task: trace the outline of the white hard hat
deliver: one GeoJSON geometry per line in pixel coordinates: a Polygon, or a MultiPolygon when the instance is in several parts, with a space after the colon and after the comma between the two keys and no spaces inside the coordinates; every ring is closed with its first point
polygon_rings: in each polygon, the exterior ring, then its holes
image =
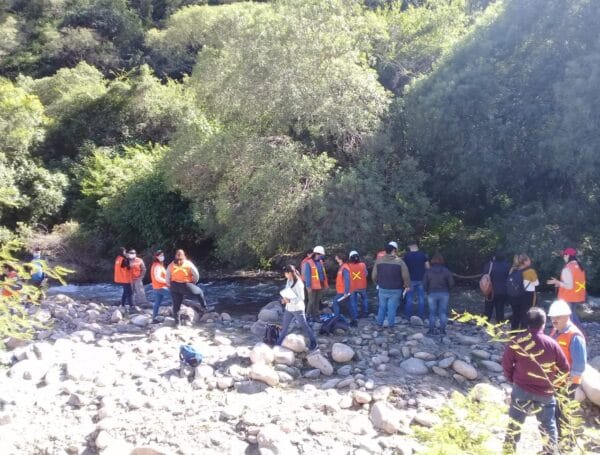
{"type": "Polygon", "coordinates": [[[396,249],[398,249],[398,245],[397,242],[393,241],[391,241],[387,244],[395,248],[396,249]]]}
{"type": "Polygon", "coordinates": [[[313,250],[314,253],[319,253],[317,254],[325,255],[325,250],[323,246],[315,246],[313,250]]]}
{"type": "Polygon", "coordinates": [[[359,253],[356,251],[354,250],[349,253],[349,257],[355,256],[359,256],[359,253]]]}
{"type": "Polygon", "coordinates": [[[572,313],[571,309],[568,303],[562,300],[555,300],[551,305],[548,312],[548,316],[551,317],[562,316],[569,315],[569,317],[572,313]]]}

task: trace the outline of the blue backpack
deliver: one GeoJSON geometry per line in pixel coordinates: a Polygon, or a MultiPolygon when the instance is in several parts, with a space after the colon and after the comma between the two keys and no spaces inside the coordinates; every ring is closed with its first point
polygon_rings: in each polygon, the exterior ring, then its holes
{"type": "Polygon", "coordinates": [[[179,352],[180,361],[192,367],[198,366],[202,361],[203,357],[193,346],[189,345],[181,345],[179,352]]]}

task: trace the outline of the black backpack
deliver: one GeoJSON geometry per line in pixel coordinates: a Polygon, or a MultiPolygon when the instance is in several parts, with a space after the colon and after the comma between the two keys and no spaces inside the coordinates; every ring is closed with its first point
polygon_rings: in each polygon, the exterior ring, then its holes
{"type": "Polygon", "coordinates": [[[526,291],[524,287],[523,270],[519,269],[514,269],[508,276],[506,284],[507,291],[508,297],[519,297],[525,294],[526,291]]]}
{"type": "Polygon", "coordinates": [[[339,315],[331,317],[324,322],[320,329],[320,334],[324,334],[329,335],[339,328],[345,331],[349,330],[349,325],[343,316],[339,315]]]}
{"type": "Polygon", "coordinates": [[[263,339],[264,343],[270,346],[276,345],[280,334],[280,330],[278,326],[273,324],[267,324],[265,329],[265,333],[263,339]]]}

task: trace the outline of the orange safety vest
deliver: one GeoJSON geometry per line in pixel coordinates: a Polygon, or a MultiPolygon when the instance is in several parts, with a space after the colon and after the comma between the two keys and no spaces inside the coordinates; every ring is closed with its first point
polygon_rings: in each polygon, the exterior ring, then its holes
{"type": "Polygon", "coordinates": [[[336,277],[336,292],[339,294],[344,294],[345,292],[345,286],[343,276],[343,271],[346,270],[351,274],[349,265],[346,262],[339,267],[336,277]]]}
{"type": "Polygon", "coordinates": [[[573,289],[568,289],[561,287],[558,288],[558,298],[569,303],[581,303],[586,301],[586,278],[585,273],[579,266],[576,261],[571,261],[564,266],[570,270],[573,278],[573,289]]]}
{"type": "Polygon", "coordinates": [[[2,296],[6,297],[10,297],[14,295],[18,294],[18,292],[22,287],[17,283],[18,275],[16,271],[12,271],[8,273],[4,281],[11,282],[15,283],[12,285],[4,284],[2,291],[2,296]]]}
{"type": "Polygon", "coordinates": [[[142,277],[142,272],[143,262],[140,258],[136,257],[133,261],[133,263],[130,262],[130,267],[131,279],[134,280],[138,279],[142,277]]]}
{"type": "Polygon", "coordinates": [[[351,277],[351,291],[362,290],[367,288],[367,268],[364,262],[357,263],[348,263],[350,269],[351,277]]]}
{"type": "MultiPolygon", "coordinates": [[[[555,339],[561,348],[567,359],[570,367],[572,366],[572,359],[570,351],[571,342],[574,336],[578,336],[585,337],[580,330],[573,324],[571,324],[566,332],[558,334],[556,337],[556,331],[557,330],[553,329],[550,335],[555,339]]],[[[581,377],[577,376],[572,378],[574,384],[581,384],[581,377]]]]}
{"type": "Polygon", "coordinates": [[[116,257],[114,265],[114,283],[125,284],[131,283],[131,274],[130,269],[121,266],[123,261],[125,258],[120,255],[116,257]]]}
{"type": "Polygon", "coordinates": [[[151,280],[153,289],[158,289],[169,288],[164,280],[166,280],[166,270],[164,266],[159,262],[153,262],[151,269],[151,280]],[[162,282],[155,279],[157,274],[163,281],[162,282]]]}
{"type": "Polygon", "coordinates": [[[314,290],[327,289],[329,286],[328,280],[326,272],[324,265],[322,265],[324,277],[323,283],[320,281],[315,261],[312,259],[308,259],[306,262],[309,264],[311,272],[311,289],[314,290]]]}
{"type": "Polygon", "coordinates": [[[176,265],[174,261],[170,263],[168,267],[170,278],[172,282],[185,283],[190,283],[194,282],[193,277],[191,262],[187,259],[183,261],[182,265],[176,265]]]}

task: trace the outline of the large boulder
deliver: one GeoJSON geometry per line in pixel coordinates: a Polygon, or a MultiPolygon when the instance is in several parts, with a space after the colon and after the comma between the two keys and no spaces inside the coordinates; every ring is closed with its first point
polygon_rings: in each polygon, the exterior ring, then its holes
{"type": "Polygon", "coordinates": [[[282,346],[295,352],[300,353],[306,351],[307,347],[306,346],[306,341],[303,335],[296,334],[288,334],[282,342],[282,346]]]}
{"type": "Polygon", "coordinates": [[[476,368],[464,361],[460,360],[455,360],[452,365],[452,367],[456,373],[470,380],[476,379],[478,375],[476,368]]]}
{"type": "Polygon", "coordinates": [[[503,367],[499,363],[489,360],[481,360],[480,363],[484,366],[490,371],[497,373],[502,373],[503,371],[503,367]]]}
{"type": "Polygon", "coordinates": [[[581,386],[587,398],[593,403],[598,406],[600,406],[600,373],[596,369],[589,365],[588,364],[582,378],[582,382],[581,386]]]}
{"type": "Polygon", "coordinates": [[[420,375],[427,374],[429,370],[424,361],[420,359],[414,358],[410,358],[401,362],[400,367],[408,373],[411,374],[420,375]]]}
{"type": "Polygon", "coordinates": [[[352,360],[356,352],[349,346],[345,344],[341,343],[333,343],[331,355],[333,360],[339,363],[343,363],[352,360]]]}
{"type": "Polygon", "coordinates": [[[254,322],[250,329],[251,332],[256,336],[261,339],[264,337],[267,325],[267,323],[263,321],[259,320],[255,322],[254,322]]]}
{"type": "Polygon", "coordinates": [[[275,370],[271,366],[261,363],[257,363],[252,365],[250,372],[250,378],[264,383],[270,386],[276,386],[279,382],[279,376],[275,370]]]}
{"type": "Polygon", "coordinates": [[[260,311],[258,316],[258,320],[268,323],[276,323],[280,322],[283,314],[283,308],[281,304],[277,301],[273,301],[263,307],[260,311]]]}
{"type": "Polygon", "coordinates": [[[274,354],[270,346],[262,342],[255,345],[250,353],[250,358],[253,364],[269,364],[273,363],[274,358],[274,354]]]}
{"type": "Polygon", "coordinates": [[[295,361],[295,356],[293,351],[281,346],[274,346],[272,350],[274,357],[274,363],[282,364],[287,365],[293,365],[295,361]]]}
{"type": "Polygon", "coordinates": [[[144,327],[148,326],[151,321],[151,317],[149,315],[143,314],[140,314],[133,316],[130,320],[131,323],[139,327],[144,327]]]}
{"type": "Polygon", "coordinates": [[[323,375],[327,376],[331,376],[334,370],[331,364],[323,355],[318,352],[315,352],[307,356],[307,361],[311,367],[318,369],[323,375]]]}
{"type": "Polygon", "coordinates": [[[385,432],[392,434],[400,432],[406,432],[406,428],[407,426],[403,415],[400,411],[384,401],[377,401],[372,407],[369,416],[374,427],[385,432]]]}

